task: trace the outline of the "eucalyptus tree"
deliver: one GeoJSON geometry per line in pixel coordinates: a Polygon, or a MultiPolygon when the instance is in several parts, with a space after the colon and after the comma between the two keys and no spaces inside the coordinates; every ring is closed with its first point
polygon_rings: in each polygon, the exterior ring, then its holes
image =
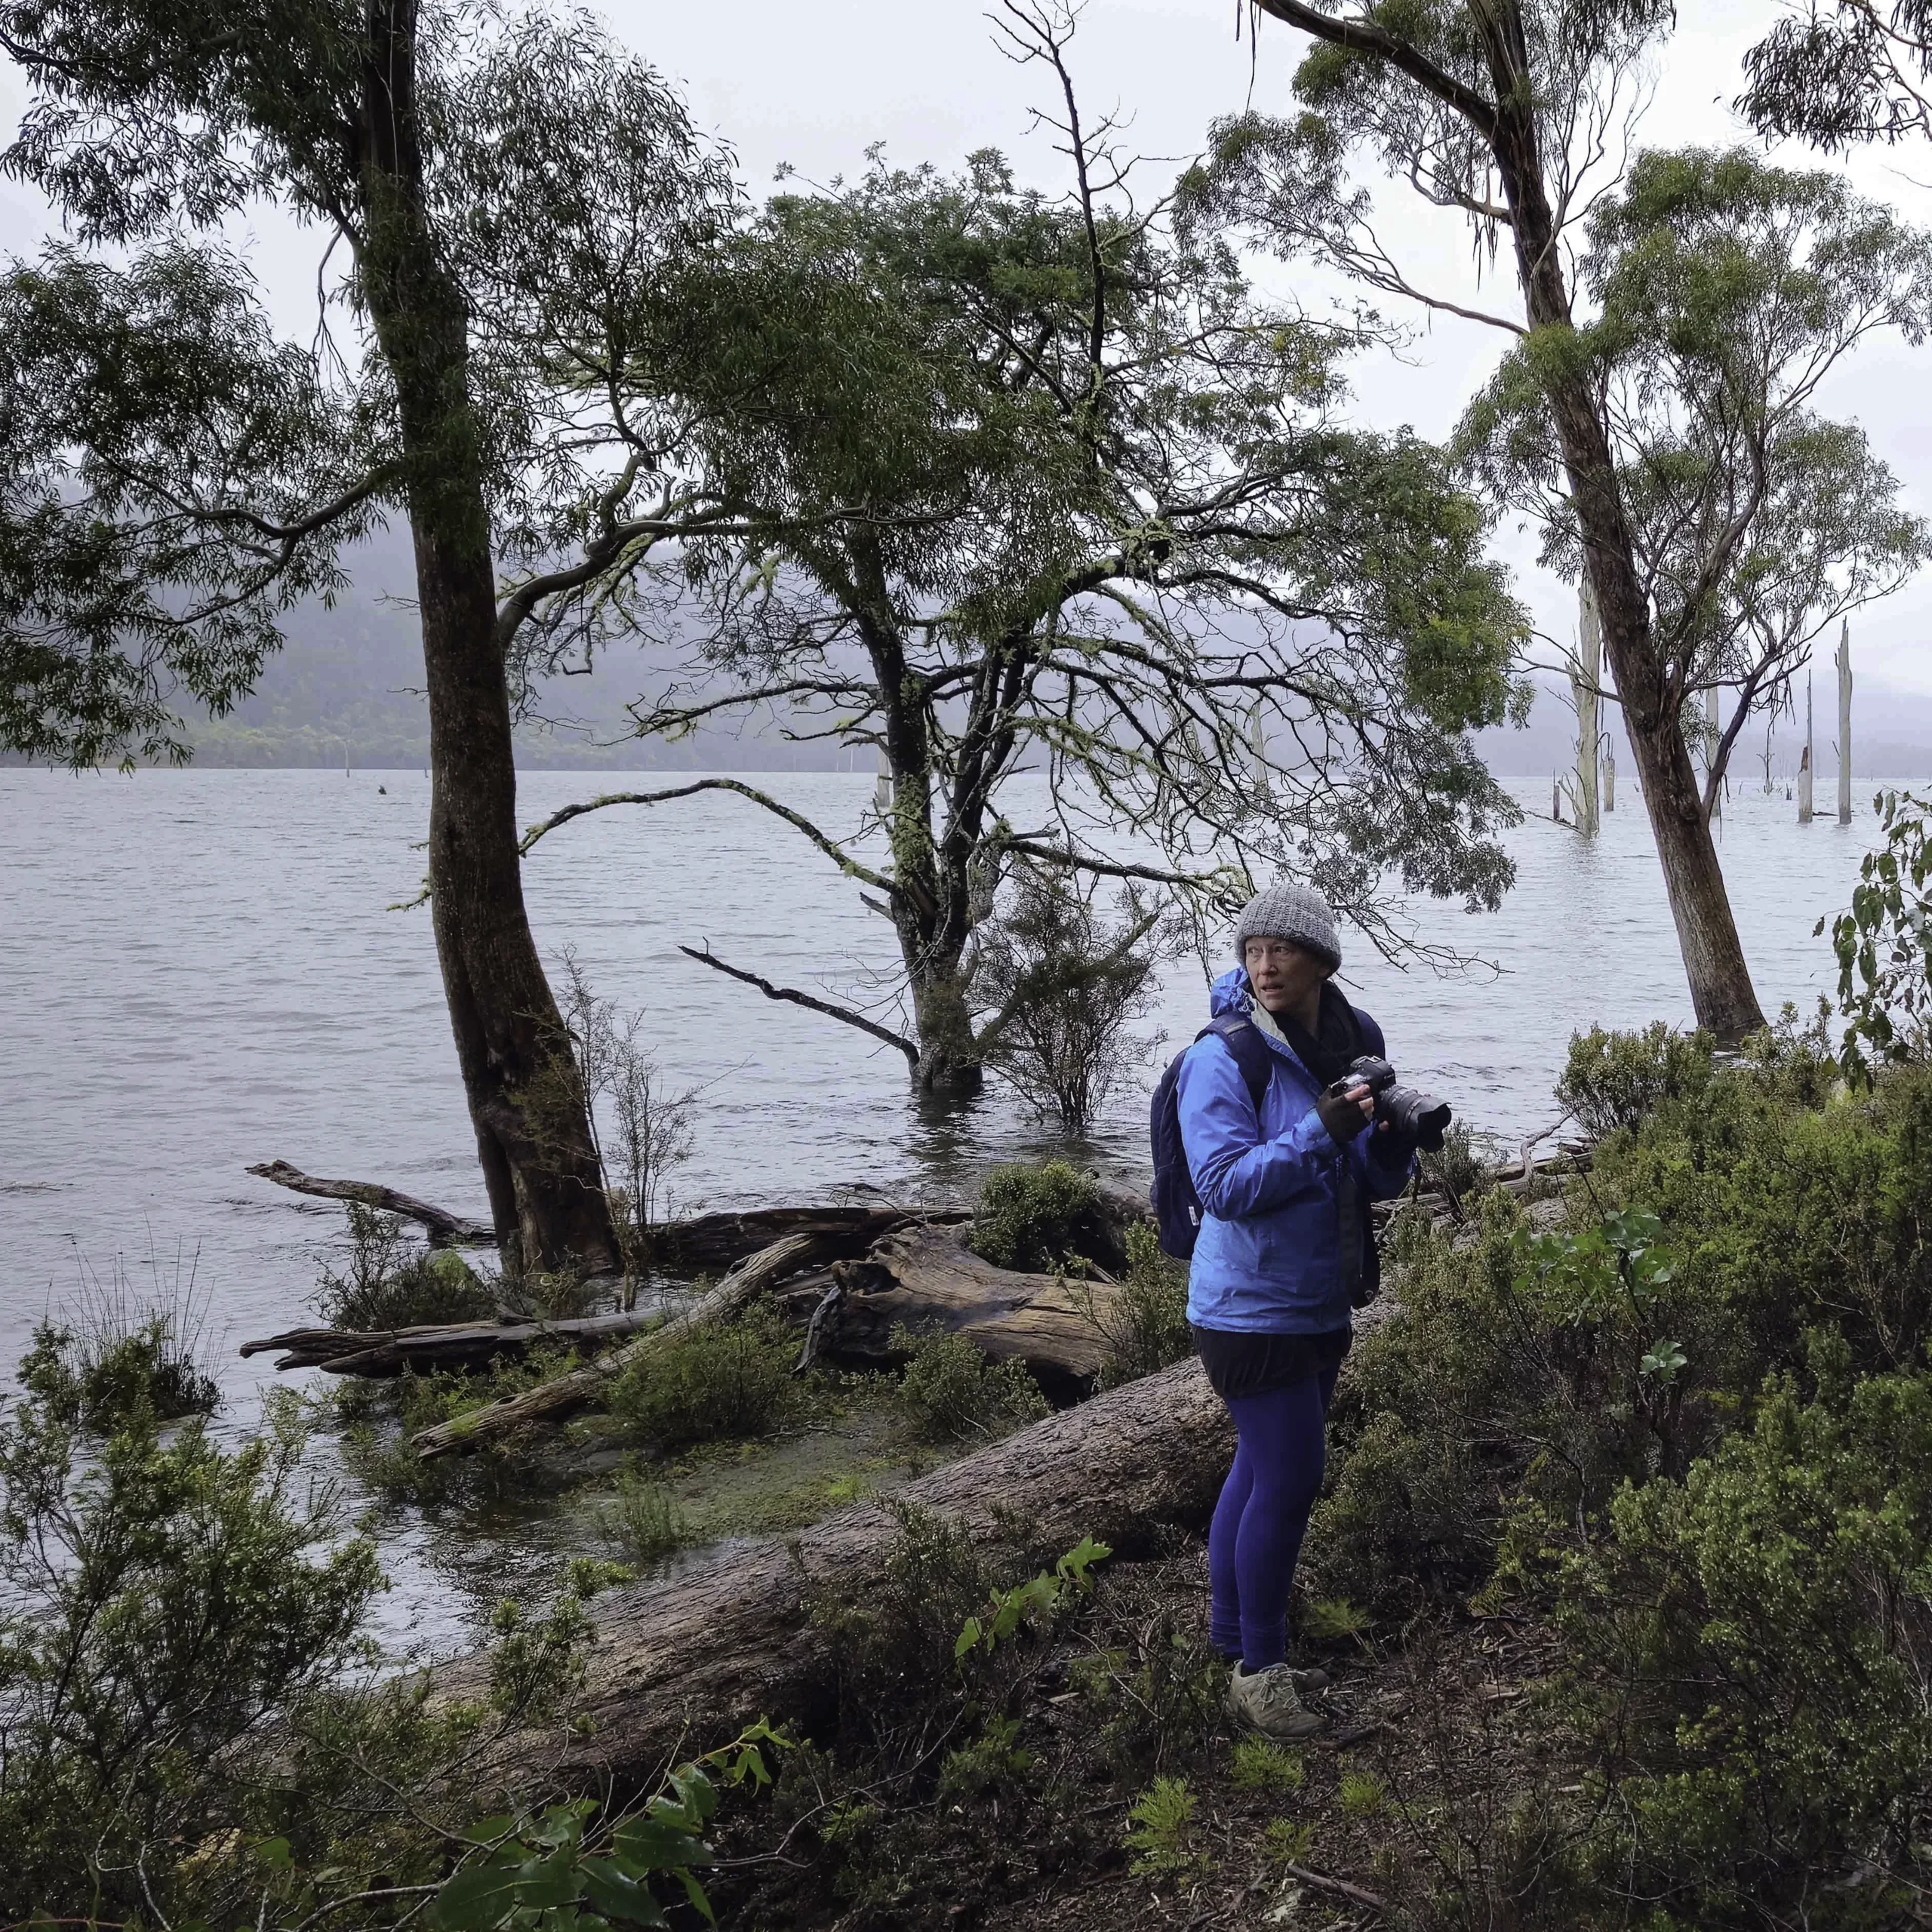
{"type": "MultiPolygon", "coordinates": [[[[1294,81],[1306,112],[1291,125],[1245,119],[1225,127],[1202,198],[1226,213],[1244,214],[1289,250],[1312,249],[1370,285],[1494,325],[1517,340],[1518,379],[1537,383],[1576,534],[1573,555],[1593,589],[1610,666],[1635,756],[1699,1023],[1733,1038],[1762,1024],[1687,743],[1681,703],[1685,675],[1654,614],[1601,358],[1609,343],[1577,322],[1573,254],[1592,208],[1620,171],[1647,88],[1647,63],[1675,21],[1670,0],[1422,0],[1419,5],[1330,11],[1303,0],[1257,0],[1261,9],[1315,41],[1294,81]],[[1447,219],[1472,224],[1480,245],[1493,252],[1506,237],[1521,318],[1424,287],[1377,229],[1373,199],[1349,173],[1358,155],[1377,162],[1447,219]]],[[[1703,572],[1713,586],[1731,573],[1761,509],[1768,475],[1744,490],[1742,509],[1709,531],[1703,572]]]]}
{"type": "Polygon", "coordinates": [[[689,517],[717,514],[669,487],[663,450],[678,426],[615,395],[607,376],[652,352],[654,291],[668,263],[728,216],[731,188],[660,80],[579,20],[504,17],[494,8],[294,0],[269,9],[216,0],[0,0],[0,44],[29,89],[29,106],[0,166],[48,197],[70,237],[0,276],[0,738],[32,756],[74,764],[187,753],[173,705],[183,692],[218,713],[251,688],[297,600],[340,587],[342,549],[392,512],[406,516],[414,541],[434,775],[427,860],[435,934],[463,1075],[497,1229],[509,1263],[613,1264],[616,1247],[574,1061],[530,931],[521,890],[507,666],[525,630],[553,628],[608,571],[689,517]],[[260,208],[278,209],[316,235],[321,311],[312,343],[277,334],[248,264],[222,244],[223,223],[260,208]]]}
{"type": "Polygon", "coordinates": [[[894,923],[913,1020],[909,1035],[832,1002],[786,993],[894,1041],[929,1087],[970,1087],[1014,1009],[975,983],[976,931],[998,906],[1002,868],[1046,866],[1066,878],[1148,881],[1204,909],[1238,903],[1257,875],[1286,867],[1310,878],[1386,940],[1388,882],[1494,906],[1510,873],[1492,833],[1514,814],[1464,734],[1506,715],[1522,619],[1482,552],[1485,519],[1429,445],[1346,426],[1343,364],[1360,335],[1261,299],[1229,249],[1178,235],[1168,195],[1140,201],[1109,125],[1083,122],[1064,57],[1069,16],[1008,9],[1014,51],[1043,62],[1059,97],[1051,120],[1071,184],[1061,196],[1020,186],[998,155],[977,154],[959,176],[872,163],[856,183],[778,195],[747,225],[728,261],[685,288],[691,355],[654,365],[654,405],[690,411],[694,488],[755,511],[757,528],[705,534],[682,548],[678,574],[635,583],[626,620],[702,640],[669,688],[634,707],[639,733],[665,737],[774,712],[792,736],[882,752],[891,780],[884,861],[742,780],[712,780],[621,798],[651,804],[721,789],[777,813],[843,870],[894,923]]]}
{"type": "MultiPolygon", "coordinates": [[[[1809,405],[1841,357],[1875,330],[1897,327],[1916,339],[1932,289],[1932,248],[1885,209],[1856,198],[1841,176],[1772,168],[1747,152],[1693,152],[1640,156],[1620,191],[1601,200],[1589,220],[1578,278],[1595,310],[1573,345],[1598,396],[1671,713],[1704,752],[1703,817],[1710,820],[1739,738],[1752,717],[1789,709],[1791,681],[1823,633],[1853,608],[1899,588],[1926,560],[1927,526],[1900,506],[1897,480],[1856,425],[1825,420],[1809,405]]],[[[1544,563],[1573,580],[1583,574],[1582,534],[1533,343],[1512,351],[1463,420],[1458,443],[1488,494],[1540,528],[1544,563]]]]}

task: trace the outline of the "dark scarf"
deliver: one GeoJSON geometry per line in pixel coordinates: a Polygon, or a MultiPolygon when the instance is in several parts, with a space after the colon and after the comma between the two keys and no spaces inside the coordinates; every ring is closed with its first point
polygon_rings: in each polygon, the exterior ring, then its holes
{"type": "Polygon", "coordinates": [[[1339,1079],[1362,1051],[1359,1025],[1348,999],[1329,981],[1321,989],[1317,1032],[1311,1034],[1297,1018],[1281,1014],[1272,1015],[1294,1053],[1324,1088],[1339,1079]]]}

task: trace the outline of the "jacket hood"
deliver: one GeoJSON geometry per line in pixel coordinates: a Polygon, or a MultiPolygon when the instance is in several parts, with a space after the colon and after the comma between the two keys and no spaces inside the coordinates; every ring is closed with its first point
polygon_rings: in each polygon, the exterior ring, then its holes
{"type": "Polygon", "coordinates": [[[1244,968],[1236,968],[1228,970],[1214,980],[1211,989],[1211,1016],[1217,1018],[1228,1013],[1247,1011],[1251,994],[1244,968]]]}

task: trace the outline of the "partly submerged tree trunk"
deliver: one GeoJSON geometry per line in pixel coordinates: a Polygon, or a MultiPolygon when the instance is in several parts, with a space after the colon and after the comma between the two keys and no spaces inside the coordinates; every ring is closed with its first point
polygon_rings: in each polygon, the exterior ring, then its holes
{"type": "Polygon", "coordinates": [[[551,1270],[573,1263],[599,1272],[619,1266],[619,1254],[574,1055],[536,949],[523,901],[515,815],[515,781],[506,665],[497,635],[495,586],[484,484],[483,431],[469,392],[467,304],[437,250],[425,206],[415,84],[415,9],[370,5],[359,173],[362,202],[357,257],[361,287],[393,380],[408,486],[429,716],[432,784],[428,867],[435,938],[457,1054],[499,1241],[507,1266],[551,1270]]]}
{"type": "Polygon", "coordinates": [[[1838,678],[1838,814],[1840,823],[1850,823],[1852,817],[1851,713],[1853,681],[1850,655],[1848,620],[1841,623],[1841,634],[1835,660],[1838,678]]]}
{"type": "MultiPolygon", "coordinates": [[[[655,1768],[670,1751],[702,1752],[762,1714],[777,1722],[811,1721],[827,1707],[835,1681],[836,1638],[812,1613],[822,1603],[862,1606],[876,1601],[887,1564],[903,1537],[900,1511],[909,1507],[942,1518],[975,1545],[996,1546],[1021,1534],[1032,1547],[1014,1559],[1017,1574],[1093,1535],[1124,1556],[1148,1552],[1172,1528],[1199,1529],[1210,1515],[1232,1454],[1232,1430],[1198,1361],[1191,1359],[1056,1415],[910,1484],[888,1506],[862,1504],[790,1537],[721,1548],[664,1581],[632,1588],[598,1603],[582,1709],[590,1724],[568,1733],[527,1734],[511,1754],[575,1788],[586,1779],[655,1768]]],[[[468,1660],[445,1672],[442,1687],[452,1695],[473,1694],[488,1666],[468,1660]]],[[[951,1667],[949,1653],[932,1659],[935,1671],[951,1667]]]]}
{"type": "MultiPolygon", "coordinates": [[[[1607,435],[1586,372],[1554,354],[1540,364],[1583,537],[1585,565],[1662,866],[1698,1024],[1731,1042],[1764,1024],[1738,935],[1683,729],[1678,694],[1657,657],[1647,598],[1634,561],[1635,549],[1607,435]]],[[[1521,78],[1531,69],[1520,11],[1512,4],[1477,14],[1499,103],[1492,142],[1512,219],[1512,231],[1527,316],[1534,328],[1567,331],[1573,326],[1556,226],[1543,179],[1531,97],[1521,78]]]]}

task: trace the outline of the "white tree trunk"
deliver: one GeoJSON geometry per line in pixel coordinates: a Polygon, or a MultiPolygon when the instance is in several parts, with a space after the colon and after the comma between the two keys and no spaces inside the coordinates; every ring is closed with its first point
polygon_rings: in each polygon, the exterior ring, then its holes
{"type": "Polygon", "coordinates": [[[1599,735],[1599,699],[1602,657],[1601,628],[1592,591],[1586,577],[1580,595],[1579,648],[1571,676],[1574,704],[1577,718],[1576,819],[1578,829],[1586,835],[1595,836],[1599,828],[1598,750],[1599,735]]]}
{"type": "Polygon", "coordinates": [[[1850,664],[1847,621],[1841,624],[1841,634],[1835,660],[1838,677],[1838,807],[1839,823],[1848,825],[1851,818],[1851,704],[1853,681],[1850,664]]]}
{"type": "Polygon", "coordinates": [[[1798,777],[1798,822],[1801,824],[1810,824],[1813,817],[1814,741],[1812,683],[1807,672],[1806,737],[1798,777]]]}
{"type": "Polygon", "coordinates": [[[1614,812],[1615,807],[1616,766],[1612,743],[1606,734],[1603,749],[1601,803],[1604,812],[1614,812]]]}
{"type": "Polygon", "coordinates": [[[877,773],[875,791],[875,808],[882,814],[891,811],[894,798],[894,783],[888,752],[881,744],[876,750],[877,773]]]}
{"type": "Polygon", "coordinates": [[[1260,700],[1257,699],[1251,706],[1249,722],[1249,733],[1254,780],[1257,802],[1265,808],[1272,802],[1272,792],[1267,774],[1266,740],[1260,700]]]}

